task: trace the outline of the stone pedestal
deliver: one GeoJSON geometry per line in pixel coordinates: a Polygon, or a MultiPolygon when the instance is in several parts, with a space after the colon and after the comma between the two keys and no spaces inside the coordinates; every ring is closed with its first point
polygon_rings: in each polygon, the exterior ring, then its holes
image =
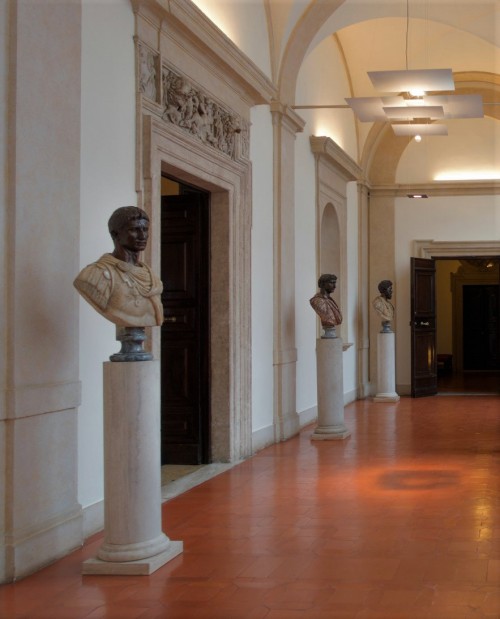
{"type": "Polygon", "coordinates": [[[374,402],[395,402],[399,401],[400,397],[395,390],[395,334],[392,332],[382,332],[378,333],[377,344],[377,392],[374,398],[374,402]]]}
{"type": "Polygon", "coordinates": [[[95,558],[83,563],[83,574],[110,574],[145,575],[151,573],[182,552],[183,542],[172,541],[162,532],[161,523],[160,403],[160,365],[158,361],[136,362],[104,362],[104,485],[105,522],[104,541],[95,558]]]}
{"type": "Polygon", "coordinates": [[[316,354],[317,358],[317,383],[318,405],[318,424],[311,438],[315,440],[342,440],[351,435],[344,424],[343,372],[343,361],[342,357],[343,351],[342,338],[329,338],[321,338],[317,340],[316,354]]]}

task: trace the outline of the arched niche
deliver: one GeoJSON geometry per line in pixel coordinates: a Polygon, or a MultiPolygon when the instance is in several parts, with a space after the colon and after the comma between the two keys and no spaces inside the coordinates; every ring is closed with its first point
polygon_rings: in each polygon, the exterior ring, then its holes
{"type": "Polygon", "coordinates": [[[332,203],[327,203],[323,210],[320,227],[320,237],[319,260],[320,266],[319,271],[322,273],[331,273],[335,274],[339,273],[341,268],[340,245],[340,236],[339,219],[335,208],[332,203]]]}
{"type": "MultiPolygon", "coordinates": [[[[318,277],[323,273],[333,273],[338,276],[337,288],[335,298],[345,317],[348,313],[347,235],[347,183],[361,178],[361,170],[357,165],[331,138],[311,136],[310,141],[312,151],[315,157],[316,205],[316,245],[317,249],[316,260],[318,277]]],[[[353,336],[348,331],[348,321],[344,321],[338,333],[346,344],[353,336]]]]}

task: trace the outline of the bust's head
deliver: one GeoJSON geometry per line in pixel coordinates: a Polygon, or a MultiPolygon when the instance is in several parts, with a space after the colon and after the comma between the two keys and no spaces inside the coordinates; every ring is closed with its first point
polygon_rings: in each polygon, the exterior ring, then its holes
{"type": "Polygon", "coordinates": [[[388,299],[392,298],[392,289],[393,283],[389,280],[382,280],[378,285],[378,289],[381,295],[388,299]]]}
{"type": "Polygon", "coordinates": [[[318,280],[318,287],[322,290],[324,290],[329,293],[334,291],[336,286],[337,276],[333,274],[322,274],[318,280]]]}
{"type": "Polygon", "coordinates": [[[124,206],[115,210],[108,221],[108,229],[115,245],[115,252],[120,253],[125,250],[136,254],[145,249],[146,247],[149,234],[149,218],[146,212],[139,208],[134,206],[124,206]]]}

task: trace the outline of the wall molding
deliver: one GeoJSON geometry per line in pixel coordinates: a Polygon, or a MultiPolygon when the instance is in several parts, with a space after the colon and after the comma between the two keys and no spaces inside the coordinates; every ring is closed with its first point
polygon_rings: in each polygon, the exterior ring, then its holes
{"type": "Polygon", "coordinates": [[[7,408],[8,414],[7,418],[12,419],[17,419],[67,410],[77,409],[81,403],[81,381],[69,381],[53,384],[31,385],[22,385],[5,391],[7,400],[10,404],[7,408]]]}
{"type": "Polygon", "coordinates": [[[423,240],[414,240],[414,256],[422,258],[456,258],[468,256],[500,256],[500,241],[496,240],[488,241],[445,241],[423,240]]]}
{"type": "Polygon", "coordinates": [[[372,185],[369,190],[371,195],[375,197],[406,197],[408,193],[422,193],[428,195],[429,198],[438,197],[469,196],[500,195],[500,181],[492,180],[486,181],[472,181],[454,182],[444,181],[428,183],[406,184],[380,185],[372,185]]]}

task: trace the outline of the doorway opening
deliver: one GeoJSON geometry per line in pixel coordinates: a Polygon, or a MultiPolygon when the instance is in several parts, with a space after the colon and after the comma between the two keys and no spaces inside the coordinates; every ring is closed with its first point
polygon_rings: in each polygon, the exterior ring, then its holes
{"type": "Polygon", "coordinates": [[[191,465],[205,464],[210,461],[210,233],[210,193],[172,178],[162,175],[161,190],[161,276],[163,283],[162,299],[165,317],[165,321],[161,329],[161,454],[162,464],[191,465]]]}
{"type": "Polygon", "coordinates": [[[489,394],[500,394],[500,337],[499,326],[500,304],[500,257],[464,257],[436,259],[436,286],[437,332],[436,337],[438,393],[489,394]]]}

